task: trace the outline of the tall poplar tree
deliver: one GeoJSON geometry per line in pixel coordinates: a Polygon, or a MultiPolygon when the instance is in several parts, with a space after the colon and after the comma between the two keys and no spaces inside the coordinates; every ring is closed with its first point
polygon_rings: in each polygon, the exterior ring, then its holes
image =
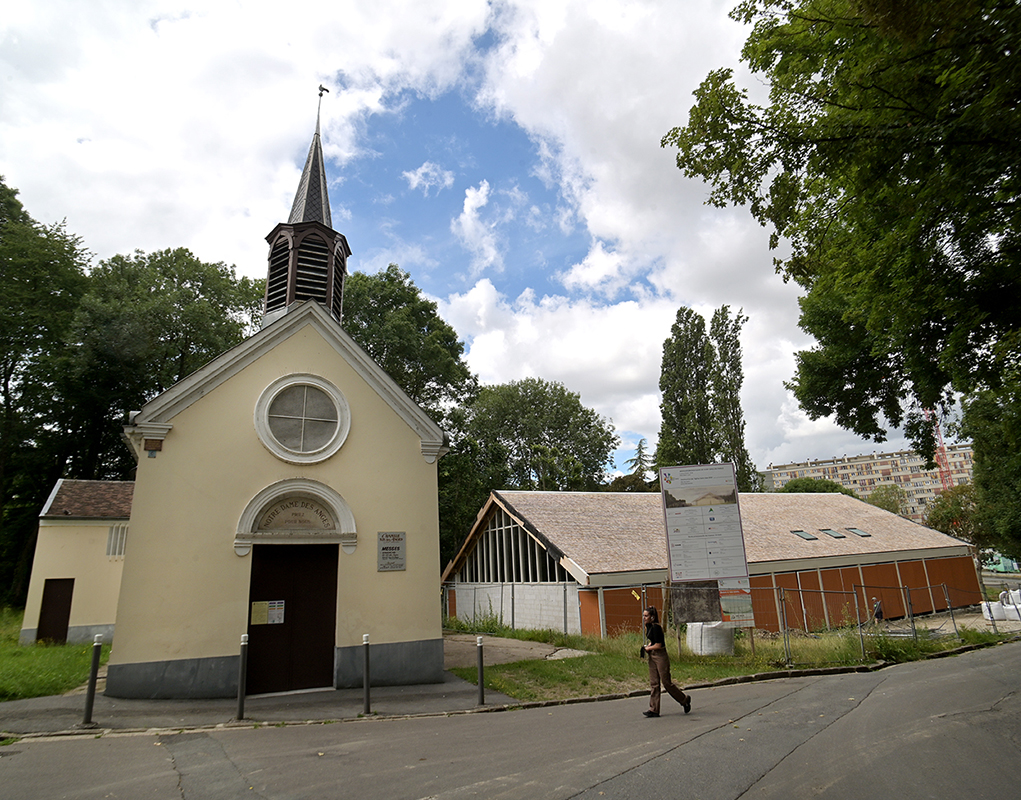
{"type": "Polygon", "coordinates": [[[739,491],[758,491],[761,484],[745,445],[745,423],[739,394],[743,385],[742,351],[739,338],[741,329],[748,318],[739,311],[731,318],[729,306],[723,305],[714,312],[710,325],[710,338],[715,348],[715,358],[713,374],[713,394],[714,418],[718,433],[721,457],[725,461],[731,461],[735,464],[739,491]]]}
{"type": "Polygon", "coordinates": [[[735,463],[739,491],[757,491],[760,483],[744,442],[744,422],[740,399],[743,376],[739,335],[746,318],[739,312],[731,318],[729,307],[724,305],[714,312],[708,334],[703,316],[688,307],[680,308],[668,339],[664,343],[660,383],[662,419],[656,461],[660,465],[711,463],[729,461],[735,463]]]}
{"type": "Polygon", "coordinates": [[[657,451],[658,465],[713,463],[720,449],[717,427],[714,423],[712,400],[712,385],[715,366],[715,351],[707,334],[704,318],[692,309],[682,306],[678,311],[668,339],[664,342],[660,386],[662,395],[661,408],[661,426],[657,451]]]}

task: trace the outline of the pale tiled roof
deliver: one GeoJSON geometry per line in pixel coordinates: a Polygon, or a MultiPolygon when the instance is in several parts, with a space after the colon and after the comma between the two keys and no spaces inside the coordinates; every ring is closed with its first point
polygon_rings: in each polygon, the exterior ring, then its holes
{"type": "Polygon", "coordinates": [[[71,480],[63,479],[58,483],[41,513],[42,518],[92,518],[129,519],[133,495],[134,482],[71,480]]]}
{"type": "MultiPolygon", "coordinates": [[[[740,494],[739,499],[748,563],[830,557],[846,557],[921,549],[962,548],[961,541],[844,494],[740,494]],[[809,541],[790,532],[797,529],[806,531],[819,538],[809,541]],[[845,534],[844,538],[834,538],[819,531],[825,527],[845,534]],[[872,535],[864,538],[848,532],[848,527],[856,527],[872,535]]],[[[665,569],[667,565],[665,530],[661,496],[657,493],[580,493],[495,491],[494,499],[525,524],[526,528],[576,562],[587,574],[665,569]]]]}

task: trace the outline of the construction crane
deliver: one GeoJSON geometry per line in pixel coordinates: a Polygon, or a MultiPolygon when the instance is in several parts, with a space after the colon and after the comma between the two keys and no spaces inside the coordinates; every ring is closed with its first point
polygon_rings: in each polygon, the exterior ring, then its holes
{"type": "Polygon", "coordinates": [[[926,420],[932,422],[933,426],[936,443],[935,452],[935,459],[938,469],[943,491],[947,491],[954,486],[948,458],[938,419],[934,412],[926,408],[923,412],[926,420]]]}

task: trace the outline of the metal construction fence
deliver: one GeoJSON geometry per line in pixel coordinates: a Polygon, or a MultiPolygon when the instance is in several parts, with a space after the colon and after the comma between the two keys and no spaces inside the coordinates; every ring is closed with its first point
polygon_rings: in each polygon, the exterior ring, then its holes
{"type": "MultiPolygon", "coordinates": [[[[706,597],[707,588],[679,584],[639,584],[592,589],[569,583],[445,583],[442,588],[443,615],[473,630],[482,630],[494,622],[513,629],[546,629],[604,637],[642,630],[642,610],[649,605],[660,609],[665,622],[672,627],[700,619],[712,625],[714,615],[693,612],[706,597]]],[[[788,663],[792,660],[790,640],[831,631],[858,638],[864,659],[867,638],[880,634],[890,637],[960,636],[953,610],[977,606],[984,600],[978,591],[958,589],[944,584],[912,587],[853,584],[845,590],[827,590],[778,585],[751,587],[747,594],[755,623],[726,623],[727,627],[755,628],[756,636],[774,639],[783,636],[788,663]]]]}

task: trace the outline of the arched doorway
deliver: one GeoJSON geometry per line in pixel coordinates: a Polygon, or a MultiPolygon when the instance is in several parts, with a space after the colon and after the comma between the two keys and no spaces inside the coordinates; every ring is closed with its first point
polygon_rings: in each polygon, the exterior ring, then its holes
{"type": "Polygon", "coordinates": [[[234,544],[237,555],[251,557],[248,630],[249,640],[247,689],[254,694],[334,686],[338,564],[340,549],[350,553],[357,544],[353,516],[341,496],[325,485],[303,480],[290,480],[269,487],[250,502],[242,517],[234,544]]]}
{"type": "Polygon", "coordinates": [[[338,544],[258,544],[253,547],[249,605],[249,640],[247,686],[249,693],[255,694],[334,686],[334,669],[338,544]]]}

